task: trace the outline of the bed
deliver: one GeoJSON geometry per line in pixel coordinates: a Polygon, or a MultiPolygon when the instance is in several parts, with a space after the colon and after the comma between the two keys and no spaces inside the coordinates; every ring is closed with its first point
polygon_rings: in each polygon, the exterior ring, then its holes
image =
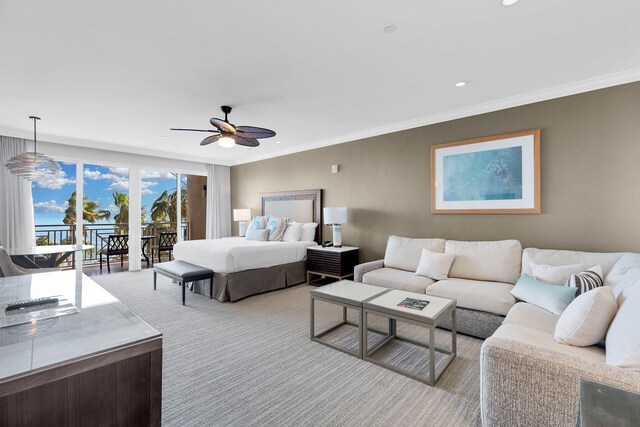
{"type": "MultiPolygon", "coordinates": [[[[294,221],[303,223],[314,222],[318,223],[314,242],[267,242],[251,241],[240,237],[187,241],[176,244],[173,251],[174,258],[214,270],[214,298],[222,302],[239,300],[246,297],[306,282],[306,251],[308,246],[316,246],[321,240],[321,190],[306,190],[302,191],[272,192],[261,194],[261,214],[266,216],[270,215],[290,218],[294,221]]],[[[199,281],[193,283],[192,288],[194,292],[208,295],[208,283],[199,281]]]]}

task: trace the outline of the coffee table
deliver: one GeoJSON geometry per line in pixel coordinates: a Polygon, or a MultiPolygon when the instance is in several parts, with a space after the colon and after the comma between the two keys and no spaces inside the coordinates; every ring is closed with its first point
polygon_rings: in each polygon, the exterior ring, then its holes
{"type": "Polygon", "coordinates": [[[392,290],[370,299],[363,301],[361,328],[363,335],[361,342],[365,344],[363,348],[363,359],[432,386],[434,385],[456,356],[456,329],[457,325],[455,300],[399,290],[392,290]],[[375,353],[394,339],[406,342],[429,349],[429,376],[423,376],[380,360],[372,358],[375,353]],[[383,340],[370,349],[368,347],[368,318],[370,314],[389,319],[389,332],[383,340]],[[403,322],[427,328],[429,332],[429,345],[424,343],[397,335],[397,321],[403,322]],[[446,349],[436,346],[435,329],[441,322],[450,316],[451,320],[451,349],[446,349]],[[430,302],[421,310],[397,306],[406,298],[413,298],[430,302]],[[447,357],[436,370],[435,352],[443,353],[447,357]]]}
{"type": "Polygon", "coordinates": [[[310,291],[310,336],[311,340],[335,349],[357,357],[362,359],[364,346],[362,341],[364,336],[362,331],[363,319],[362,303],[389,290],[387,288],[359,283],[348,280],[341,281],[332,283],[310,291]],[[342,321],[318,334],[315,333],[315,300],[322,301],[342,307],[342,321]],[[358,351],[355,352],[347,348],[343,347],[321,340],[321,337],[344,325],[349,325],[358,327],[358,351]],[[359,324],[347,320],[347,311],[348,307],[359,312],[359,324]]]}

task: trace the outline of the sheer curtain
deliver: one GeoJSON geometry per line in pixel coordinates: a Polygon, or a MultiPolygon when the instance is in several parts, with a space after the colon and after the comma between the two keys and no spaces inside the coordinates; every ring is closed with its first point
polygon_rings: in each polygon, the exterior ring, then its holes
{"type": "Polygon", "coordinates": [[[207,164],[207,180],[206,223],[206,239],[214,239],[231,236],[231,206],[230,183],[230,167],[213,164],[207,164]]]}
{"type": "Polygon", "coordinates": [[[31,182],[12,174],[4,164],[14,156],[28,150],[26,140],[4,136],[0,136],[0,245],[9,248],[19,248],[35,246],[35,238],[34,215],[31,182]]]}

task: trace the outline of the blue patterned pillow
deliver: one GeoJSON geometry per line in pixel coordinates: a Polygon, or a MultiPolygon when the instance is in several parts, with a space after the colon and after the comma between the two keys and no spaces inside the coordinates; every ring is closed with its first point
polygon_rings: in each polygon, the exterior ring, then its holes
{"type": "Polygon", "coordinates": [[[283,218],[270,216],[268,219],[267,228],[269,231],[268,241],[281,241],[284,235],[285,230],[287,225],[287,219],[283,218]]]}
{"type": "Polygon", "coordinates": [[[254,229],[259,230],[267,228],[267,226],[268,220],[266,216],[257,216],[253,218],[248,227],[248,229],[254,229]]]}

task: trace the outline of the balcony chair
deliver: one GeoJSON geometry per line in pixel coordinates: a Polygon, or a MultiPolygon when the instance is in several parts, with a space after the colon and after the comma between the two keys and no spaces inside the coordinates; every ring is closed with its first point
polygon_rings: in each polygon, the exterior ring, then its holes
{"type": "Polygon", "coordinates": [[[36,273],[42,273],[46,272],[61,271],[57,268],[46,268],[26,269],[18,266],[14,264],[5,248],[0,245],[0,277],[7,277],[23,275],[28,275],[36,273]]]}
{"type": "Polygon", "coordinates": [[[159,244],[152,249],[152,262],[154,262],[154,255],[157,251],[158,262],[161,262],[161,252],[169,252],[169,260],[171,260],[172,252],[174,244],[177,242],[177,232],[164,232],[159,234],[159,244]]]}
{"type": "Polygon", "coordinates": [[[129,250],[128,245],[128,234],[117,234],[115,235],[109,235],[107,239],[107,246],[102,248],[99,255],[100,271],[102,271],[103,255],[105,255],[108,269],[108,273],[110,273],[110,264],[109,257],[113,255],[120,255],[121,267],[123,266],[124,255],[128,255],[129,250]]]}

